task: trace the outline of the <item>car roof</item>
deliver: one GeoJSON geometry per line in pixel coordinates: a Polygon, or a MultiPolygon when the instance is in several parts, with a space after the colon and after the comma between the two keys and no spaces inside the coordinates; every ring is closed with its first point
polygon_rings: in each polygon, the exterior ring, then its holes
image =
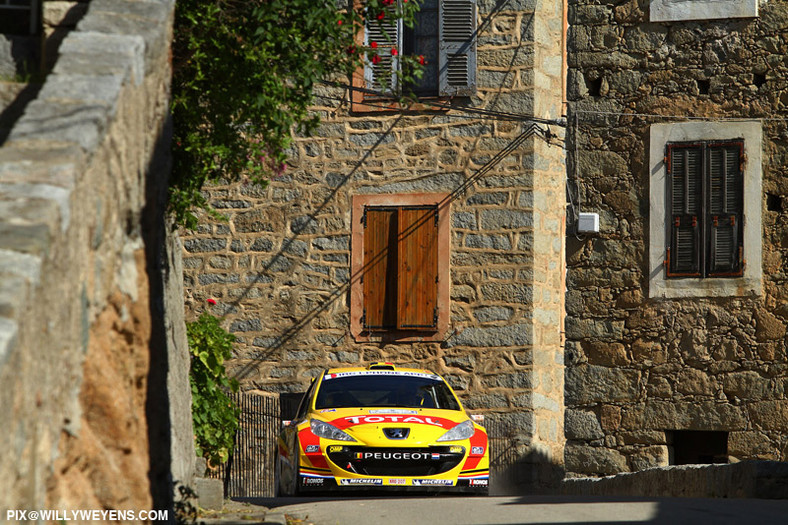
{"type": "Polygon", "coordinates": [[[328,369],[324,372],[327,374],[333,374],[351,372],[360,372],[380,370],[386,370],[399,372],[420,373],[425,374],[438,375],[428,369],[410,368],[406,368],[393,365],[387,363],[386,365],[374,363],[368,367],[341,367],[328,369]]]}

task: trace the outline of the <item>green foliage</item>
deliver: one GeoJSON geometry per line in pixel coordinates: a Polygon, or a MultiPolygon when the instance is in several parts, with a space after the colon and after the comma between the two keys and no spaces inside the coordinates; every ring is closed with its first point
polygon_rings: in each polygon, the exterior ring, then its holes
{"type": "Polygon", "coordinates": [[[227,332],[220,326],[218,318],[204,312],[197,321],[187,324],[187,335],[191,356],[190,379],[192,394],[192,412],[197,454],[206,458],[210,464],[215,465],[226,462],[233,448],[240,411],[226,392],[238,392],[238,382],[234,379],[228,378],[224,366],[224,361],[231,357],[235,336],[227,332]]]}
{"type": "MultiPolygon", "coordinates": [[[[286,153],[292,141],[292,130],[309,135],[319,123],[318,117],[309,112],[315,84],[319,81],[349,75],[365,61],[375,61],[376,51],[359,45],[356,40],[366,17],[376,21],[391,17],[401,17],[411,26],[418,1],[371,0],[346,10],[338,10],[335,2],[327,0],[177,0],[173,48],[173,178],[170,194],[170,208],[177,222],[192,229],[197,226],[194,208],[210,209],[201,189],[207,181],[247,176],[254,182],[265,184],[268,178],[277,176],[285,170],[286,153]]],[[[420,76],[418,57],[402,57],[404,76],[420,76]]]]}

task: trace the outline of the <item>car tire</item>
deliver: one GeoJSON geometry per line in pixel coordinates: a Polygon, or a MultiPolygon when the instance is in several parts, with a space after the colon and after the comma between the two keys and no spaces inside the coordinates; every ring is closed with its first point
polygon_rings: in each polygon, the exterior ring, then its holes
{"type": "Polygon", "coordinates": [[[278,498],[286,495],[282,489],[281,459],[281,455],[277,454],[275,459],[274,478],[274,496],[278,498]]]}
{"type": "Polygon", "coordinates": [[[298,458],[296,458],[296,463],[293,469],[292,474],[292,479],[290,488],[289,495],[294,497],[299,496],[300,491],[299,488],[299,482],[300,480],[298,458]]]}

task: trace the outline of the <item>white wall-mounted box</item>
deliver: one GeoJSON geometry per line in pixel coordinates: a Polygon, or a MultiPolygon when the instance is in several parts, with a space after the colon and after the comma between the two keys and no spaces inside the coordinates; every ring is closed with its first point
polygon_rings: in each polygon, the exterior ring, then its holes
{"type": "Polygon", "coordinates": [[[578,233],[599,233],[599,213],[585,213],[581,212],[578,217],[577,230],[578,233]]]}

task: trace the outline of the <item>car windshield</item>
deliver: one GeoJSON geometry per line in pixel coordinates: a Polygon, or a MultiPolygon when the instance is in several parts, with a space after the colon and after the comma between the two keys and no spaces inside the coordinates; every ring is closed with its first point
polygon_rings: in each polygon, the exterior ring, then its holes
{"type": "Polygon", "coordinates": [[[447,385],[436,376],[376,375],[364,375],[360,374],[343,377],[331,377],[327,375],[322,382],[315,401],[315,409],[359,407],[433,408],[451,410],[461,410],[460,406],[447,385]]]}

